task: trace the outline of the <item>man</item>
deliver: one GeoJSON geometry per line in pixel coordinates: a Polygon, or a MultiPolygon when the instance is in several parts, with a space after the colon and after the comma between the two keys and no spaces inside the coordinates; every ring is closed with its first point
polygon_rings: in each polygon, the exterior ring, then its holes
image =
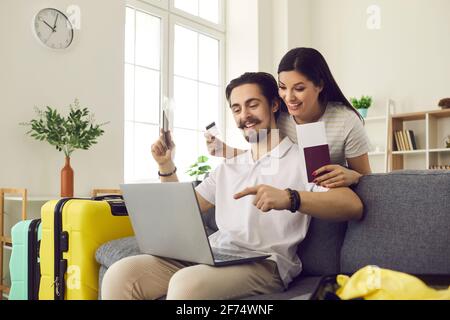
{"type": "MultiPolygon", "coordinates": [[[[235,122],[251,145],[252,149],[236,157],[232,163],[223,163],[195,190],[202,213],[215,206],[218,231],[210,236],[210,246],[227,249],[242,249],[271,254],[270,258],[262,261],[222,267],[195,264],[143,255],[123,259],[110,267],[103,280],[102,293],[104,299],[157,299],[167,294],[167,299],[235,299],[257,294],[266,294],[283,291],[301,271],[301,262],[296,254],[297,246],[305,237],[311,216],[326,219],[338,220],[359,219],[362,214],[362,202],[349,188],[323,189],[311,188],[307,191],[302,179],[302,169],[299,165],[299,148],[287,138],[276,139],[272,133],[276,131],[276,123],[280,102],[275,79],[267,73],[247,73],[229,83],[226,93],[235,122]],[[275,162],[277,170],[268,170],[275,162]]],[[[161,136],[152,147],[152,154],[159,167],[159,173],[162,182],[177,182],[176,167],[172,159],[173,147],[169,150],[161,136]]]]}

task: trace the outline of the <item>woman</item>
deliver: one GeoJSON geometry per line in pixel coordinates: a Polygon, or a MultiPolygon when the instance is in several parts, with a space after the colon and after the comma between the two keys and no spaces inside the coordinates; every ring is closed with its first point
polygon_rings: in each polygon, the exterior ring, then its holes
{"type": "MultiPolygon", "coordinates": [[[[321,121],[325,123],[327,138],[330,149],[331,165],[325,166],[317,170],[314,175],[324,174],[314,180],[316,184],[329,188],[346,187],[359,183],[360,176],[371,173],[368,156],[369,142],[363,126],[362,118],[345,97],[334,79],[324,58],[317,50],[310,48],[297,48],[288,52],[282,59],[278,67],[279,89],[279,94],[285,104],[283,111],[277,121],[278,127],[282,135],[287,135],[292,141],[297,142],[295,125],[321,121]]],[[[206,133],[207,143],[209,152],[214,155],[217,150],[230,148],[219,140],[206,133]]],[[[224,154],[234,154],[242,152],[238,149],[230,153],[228,149],[224,154]]]]}

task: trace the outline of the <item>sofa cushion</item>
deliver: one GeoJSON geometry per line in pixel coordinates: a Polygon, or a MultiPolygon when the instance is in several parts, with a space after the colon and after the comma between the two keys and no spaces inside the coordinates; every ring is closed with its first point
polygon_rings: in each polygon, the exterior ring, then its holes
{"type": "Polygon", "coordinates": [[[339,223],[326,221],[312,218],[307,234],[304,240],[299,244],[297,252],[303,266],[302,276],[316,276],[332,274],[336,274],[340,272],[340,253],[347,226],[346,222],[339,223]]]}
{"type": "Polygon", "coordinates": [[[308,300],[318,285],[322,277],[307,277],[299,276],[293,280],[290,284],[288,289],[282,292],[277,293],[260,295],[256,295],[244,298],[242,300],[298,300],[308,300]]]}
{"type": "Polygon", "coordinates": [[[364,215],[363,220],[349,223],[341,254],[341,271],[345,273],[352,273],[368,264],[414,274],[450,274],[450,171],[400,171],[387,174],[380,174],[364,176],[355,190],[364,204],[364,215]]]}
{"type": "Polygon", "coordinates": [[[110,241],[104,244],[97,249],[96,254],[96,260],[99,264],[108,268],[114,263],[122,259],[130,256],[139,255],[140,251],[138,245],[134,236],[130,237],[122,238],[110,241]]]}

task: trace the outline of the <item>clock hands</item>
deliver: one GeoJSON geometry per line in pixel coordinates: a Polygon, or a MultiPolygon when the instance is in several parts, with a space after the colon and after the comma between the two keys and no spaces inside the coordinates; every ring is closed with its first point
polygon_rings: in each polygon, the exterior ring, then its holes
{"type": "Polygon", "coordinates": [[[46,24],[52,31],[52,32],[56,32],[55,31],[54,27],[50,26],[46,21],[41,18],[39,19],[46,24]]]}
{"type": "Polygon", "coordinates": [[[53,28],[52,29],[54,33],[56,30],[56,26],[59,15],[60,14],[57,14],[54,24],[53,28]]]}

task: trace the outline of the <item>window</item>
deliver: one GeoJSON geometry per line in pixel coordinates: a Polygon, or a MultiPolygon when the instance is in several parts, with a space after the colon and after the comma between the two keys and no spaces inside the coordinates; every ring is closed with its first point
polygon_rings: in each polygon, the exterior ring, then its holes
{"type": "MultiPolygon", "coordinates": [[[[175,161],[178,167],[178,175],[181,181],[189,181],[193,179],[185,173],[189,166],[201,155],[208,155],[203,135],[206,125],[214,121],[224,131],[224,87],[223,83],[224,57],[224,35],[220,24],[222,20],[221,1],[207,0],[173,0],[169,2],[154,0],[144,0],[150,4],[129,0],[126,10],[125,39],[125,144],[124,169],[126,182],[145,180],[158,181],[157,167],[151,155],[151,145],[159,135],[160,112],[165,96],[174,101],[173,135],[176,144],[175,161]],[[209,1],[218,3],[213,5],[203,3],[209,1]]],[[[211,159],[210,164],[216,166],[220,159],[211,159]]]]}
{"type": "Polygon", "coordinates": [[[193,16],[198,17],[215,24],[221,24],[221,18],[220,14],[221,10],[220,6],[222,1],[216,0],[174,0],[173,6],[175,10],[180,10],[193,16]]]}

